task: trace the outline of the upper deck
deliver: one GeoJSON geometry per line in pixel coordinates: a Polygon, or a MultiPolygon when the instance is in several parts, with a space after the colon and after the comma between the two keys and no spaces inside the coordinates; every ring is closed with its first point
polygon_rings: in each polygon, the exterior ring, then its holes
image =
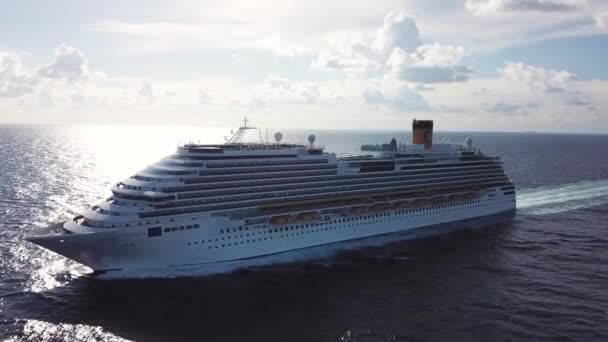
{"type": "Polygon", "coordinates": [[[485,156],[473,146],[470,138],[463,144],[445,142],[437,144],[422,143],[398,144],[394,138],[389,144],[361,146],[361,152],[342,155],[325,152],[324,147],[313,144],[316,137],[310,136],[308,145],[281,142],[282,136],[275,135],[275,142],[246,142],[242,140],[244,130],[253,129],[244,126],[223,144],[186,144],[178,147],[175,153],[151,165],[112,187],[112,197],[83,213],[89,224],[101,227],[121,227],[140,223],[139,219],[172,215],[234,213],[259,207],[307,200],[334,200],[338,198],[361,198],[379,193],[402,191],[422,191],[419,189],[488,186],[508,183],[499,159],[485,156]]]}

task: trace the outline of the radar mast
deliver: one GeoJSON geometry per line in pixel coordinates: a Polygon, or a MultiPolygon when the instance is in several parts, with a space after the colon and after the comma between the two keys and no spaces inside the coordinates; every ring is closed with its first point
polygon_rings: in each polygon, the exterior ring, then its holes
{"type": "Polygon", "coordinates": [[[240,144],[244,143],[244,138],[246,134],[246,131],[249,130],[257,129],[258,128],[254,127],[247,126],[248,121],[249,121],[246,116],[245,116],[243,120],[243,125],[227,140],[227,144],[240,144]]]}

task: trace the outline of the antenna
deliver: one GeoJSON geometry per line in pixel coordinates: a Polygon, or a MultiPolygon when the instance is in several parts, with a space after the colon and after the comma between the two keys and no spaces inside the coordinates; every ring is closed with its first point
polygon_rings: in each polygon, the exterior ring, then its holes
{"type": "MultiPolygon", "coordinates": [[[[258,128],[254,127],[251,127],[247,126],[247,124],[249,120],[245,117],[244,116],[243,125],[236,132],[232,131],[231,132],[231,137],[226,140],[227,145],[228,144],[240,144],[244,143],[244,141],[245,135],[247,130],[256,129],[258,128]]],[[[261,140],[261,129],[259,132],[260,138],[261,140]]]]}

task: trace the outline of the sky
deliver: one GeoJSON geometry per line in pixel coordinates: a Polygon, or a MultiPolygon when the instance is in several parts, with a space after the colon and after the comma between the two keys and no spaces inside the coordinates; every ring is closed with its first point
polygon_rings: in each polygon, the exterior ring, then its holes
{"type": "Polygon", "coordinates": [[[246,115],[255,126],[275,128],[360,129],[408,129],[411,119],[433,119],[438,130],[473,131],[522,131],[608,133],[608,0],[348,0],[166,1],[147,0],[125,1],[21,1],[5,1],[0,12],[0,124],[183,125],[237,127],[246,115]]]}

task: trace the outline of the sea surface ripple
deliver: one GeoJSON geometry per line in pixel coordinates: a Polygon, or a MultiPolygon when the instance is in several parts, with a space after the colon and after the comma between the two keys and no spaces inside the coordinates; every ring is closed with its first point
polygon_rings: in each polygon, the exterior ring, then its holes
{"type": "MultiPolygon", "coordinates": [[[[104,280],[85,276],[89,269],[24,241],[23,236],[45,233],[87,206],[108,197],[110,185],[171,152],[179,141],[217,142],[225,134],[225,130],[195,127],[118,127],[0,126],[0,339],[11,341],[165,341],[169,340],[252,341],[608,341],[608,136],[574,135],[471,133],[437,133],[436,139],[462,140],[469,135],[484,152],[502,156],[506,171],[517,185],[518,207],[514,214],[380,237],[282,255],[266,261],[268,265],[251,265],[244,269],[227,268],[218,274],[204,275],[193,269],[191,274],[142,275],[134,279],[104,280]]],[[[405,141],[405,132],[322,131],[314,133],[330,151],[351,152],[363,143],[381,143],[393,137],[405,141]]],[[[304,141],[309,131],[284,131],[287,140],[304,141]]]]}

